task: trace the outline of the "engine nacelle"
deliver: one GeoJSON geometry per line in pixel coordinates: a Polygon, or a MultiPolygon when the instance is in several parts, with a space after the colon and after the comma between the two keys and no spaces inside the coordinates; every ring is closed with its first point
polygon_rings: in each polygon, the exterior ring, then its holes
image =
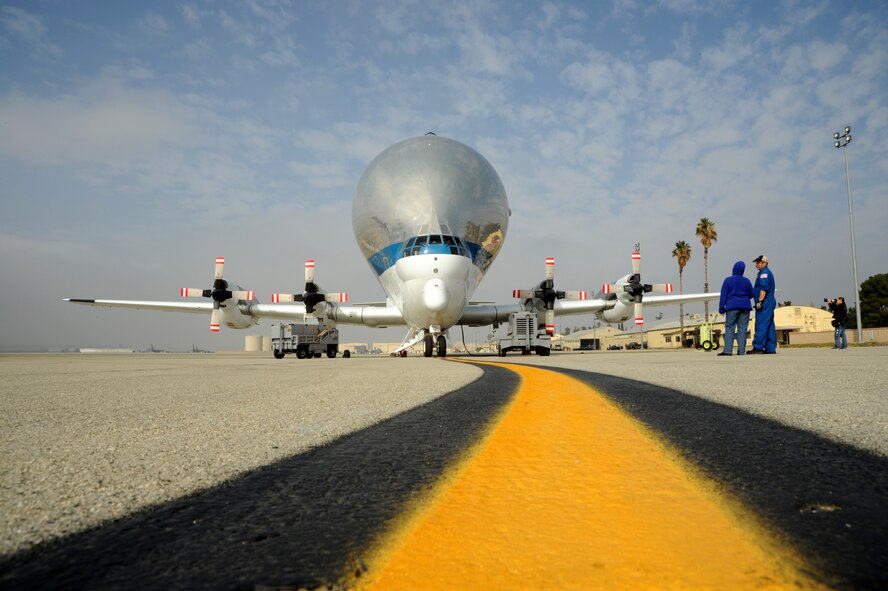
{"type": "MultiPolygon", "coordinates": [[[[250,301],[231,298],[220,304],[221,323],[230,328],[235,329],[243,329],[248,328],[256,324],[258,319],[243,311],[249,309],[249,303],[258,303],[257,298],[250,301]],[[246,307],[241,303],[246,301],[246,307]]],[[[230,284],[229,289],[234,290],[243,290],[240,286],[230,284]]]]}
{"type": "Polygon", "coordinates": [[[619,299],[617,299],[613,308],[604,311],[597,315],[604,321],[612,324],[616,324],[628,320],[634,314],[634,305],[631,303],[627,303],[619,299]]]}

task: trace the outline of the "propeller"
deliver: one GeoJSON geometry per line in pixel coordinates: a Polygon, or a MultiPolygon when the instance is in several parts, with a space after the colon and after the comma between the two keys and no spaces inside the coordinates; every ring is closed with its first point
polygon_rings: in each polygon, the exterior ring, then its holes
{"type": "Polygon", "coordinates": [[[552,257],[546,257],[546,279],[540,283],[537,287],[531,290],[513,290],[513,297],[521,299],[537,299],[542,301],[546,309],[546,332],[553,335],[555,330],[554,321],[554,304],[557,299],[578,300],[587,300],[587,292],[583,291],[558,291],[554,289],[554,271],[555,259],[552,257]]]}
{"type": "Polygon", "coordinates": [[[254,299],[254,291],[234,290],[228,290],[229,284],[223,277],[224,267],[224,257],[217,257],[215,262],[213,289],[186,288],[180,288],[180,296],[193,298],[198,297],[212,298],[213,302],[213,309],[211,314],[210,329],[211,332],[219,332],[220,328],[220,304],[230,299],[246,300],[250,301],[254,299]]]}
{"type": "Polygon", "coordinates": [[[305,284],[304,293],[300,294],[296,294],[278,293],[272,294],[272,303],[299,302],[305,303],[306,313],[310,314],[314,312],[315,306],[323,302],[338,302],[343,303],[348,301],[348,294],[344,292],[334,293],[325,293],[321,291],[318,285],[314,283],[315,260],[306,260],[305,265],[305,284]]]}
{"type": "Polygon", "coordinates": [[[637,248],[632,254],[632,267],[633,273],[627,279],[627,283],[621,285],[613,284],[602,284],[602,292],[606,294],[615,293],[626,293],[629,297],[630,301],[634,302],[634,308],[635,324],[640,326],[644,324],[643,313],[643,294],[652,292],[661,293],[673,293],[673,287],[671,283],[655,284],[642,284],[640,279],[641,257],[640,250],[637,248]]]}

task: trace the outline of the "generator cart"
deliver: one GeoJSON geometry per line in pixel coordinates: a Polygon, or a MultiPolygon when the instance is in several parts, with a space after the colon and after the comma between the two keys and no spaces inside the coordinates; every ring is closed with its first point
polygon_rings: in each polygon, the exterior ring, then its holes
{"type": "Polygon", "coordinates": [[[509,315],[508,330],[508,337],[498,340],[499,356],[505,356],[508,351],[520,351],[525,355],[534,352],[541,356],[549,356],[551,349],[551,337],[544,332],[539,332],[537,326],[537,313],[524,311],[514,313],[509,315]]]}
{"type": "MultiPolygon", "coordinates": [[[[319,358],[325,353],[330,359],[337,356],[339,345],[339,330],[334,327],[326,327],[323,321],[310,317],[306,317],[303,324],[287,323],[274,324],[272,330],[272,348],[275,359],[283,359],[286,354],[295,354],[298,359],[319,358]]],[[[343,353],[343,357],[350,358],[350,352],[346,349],[343,353]]]]}

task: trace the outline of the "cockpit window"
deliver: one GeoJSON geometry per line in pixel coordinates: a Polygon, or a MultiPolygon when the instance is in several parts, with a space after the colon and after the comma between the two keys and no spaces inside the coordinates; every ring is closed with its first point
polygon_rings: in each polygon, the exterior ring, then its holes
{"type": "Polygon", "coordinates": [[[407,257],[425,254],[449,253],[454,255],[470,257],[465,245],[459,237],[449,234],[430,234],[426,235],[420,235],[409,238],[404,242],[401,252],[401,257],[407,257]]]}

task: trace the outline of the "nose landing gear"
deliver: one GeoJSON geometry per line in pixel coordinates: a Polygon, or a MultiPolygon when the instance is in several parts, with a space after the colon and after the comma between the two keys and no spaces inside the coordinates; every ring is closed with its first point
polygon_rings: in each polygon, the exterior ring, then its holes
{"type": "Polygon", "coordinates": [[[437,337],[434,333],[427,333],[424,338],[424,357],[432,357],[435,350],[437,350],[437,356],[442,358],[447,356],[446,346],[447,348],[446,338],[443,334],[437,333],[437,337]]]}

